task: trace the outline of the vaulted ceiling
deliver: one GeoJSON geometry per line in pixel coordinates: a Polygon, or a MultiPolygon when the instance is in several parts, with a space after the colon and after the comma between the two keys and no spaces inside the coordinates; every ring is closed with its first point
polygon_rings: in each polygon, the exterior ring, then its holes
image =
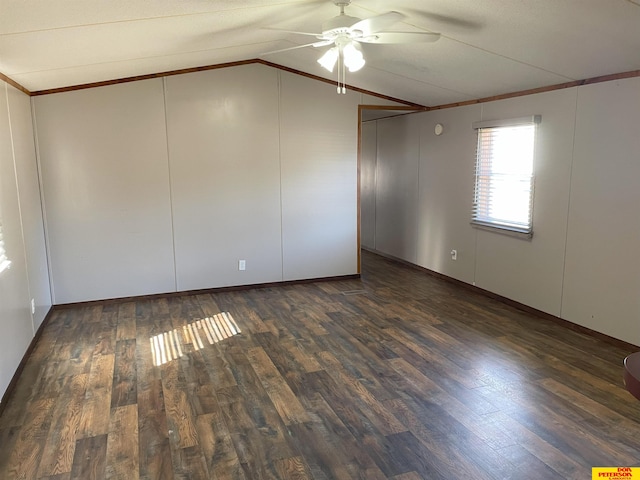
{"type": "MultiPolygon", "coordinates": [[[[395,9],[407,17],[392,30],[439,32],[442,36],[438,42],[401,45],[363,45],[366,66],[358,72],[346,74],[348,85],[427,106],[467,101],[485,97],[640,69],[640,0],[353,0],[345,13],[362,19],[395,9]]],[[[265,53],[307,43],[315,38],[263,28],[268,27],[307,32],[320,32],[322,23],[340,12],[330,0],[0,0],[0,72],[29,90],[36,91],[256,58],[332,80],[334,76],[315,62],[327,48],[310,47],[272,54],[265,53]]]]}

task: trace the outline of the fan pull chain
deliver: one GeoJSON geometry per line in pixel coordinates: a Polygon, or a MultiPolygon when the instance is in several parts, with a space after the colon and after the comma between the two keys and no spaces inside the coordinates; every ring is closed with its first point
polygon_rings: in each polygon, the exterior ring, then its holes
{"type": "Polygon", "coordinates": [[[338,74],[337,83],[337,93],[340,94],[341,92],[341,82],[343,63],[343,55],[341,50],[340,49],[339,53],[337,69],[337,76],[338,74]]]}
{"type": "Polygon", "coordinates": [[[338,62],[338,77],[337,94],[346,94],[346,67],[344,63],[344,55],[342,49],[340,47],[338,62]]]}

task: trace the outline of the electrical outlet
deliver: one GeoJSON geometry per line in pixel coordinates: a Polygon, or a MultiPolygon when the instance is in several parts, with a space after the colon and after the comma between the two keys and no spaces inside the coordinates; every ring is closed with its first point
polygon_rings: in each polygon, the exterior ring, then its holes
{"type": "Polygon", "coordinates": [[[453,260],[457,260],[457,250],[453,249],[455,250],[451,250],[451,259],[453,260]]]}
{"type": "Polygon", "coordinates": [[[35,314],[35,300],[33,299],[31,299],[31,313],[32,315],[35,314]]]}
{"type": "Polygon", "coordinates": [[[246,270],[246,261],[244,260],[239,260],[238,264],[238,268],[241,272],[242,271],[246,270]]]}

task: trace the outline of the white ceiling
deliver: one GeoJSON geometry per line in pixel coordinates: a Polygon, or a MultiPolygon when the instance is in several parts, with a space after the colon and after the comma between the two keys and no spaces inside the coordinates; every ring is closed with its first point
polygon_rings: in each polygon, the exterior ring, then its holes
{"type": "MultiPolygon", "coordinates": [[[[442,37],[438,42],[407,45],[364,45],[366,67],[346,77],[349,85],[423,105],[434,106],[640,69],[640,0],[354,0],[345,13],[361,19],[395,9],[408,17],[393,30],[441,32],[442,37]]],[[[315,62],[323,49],[307,48],[269,55],[263,53],[314,41],[313,37],[294,35],[262,28],[269,27],[319,33],[322,22],[338,14],[338,8],[328,0],[0,0],[0,72],[32,91],[49,89],[200,66],[259,58],[325,78],[333,78],[315,62]]]]}

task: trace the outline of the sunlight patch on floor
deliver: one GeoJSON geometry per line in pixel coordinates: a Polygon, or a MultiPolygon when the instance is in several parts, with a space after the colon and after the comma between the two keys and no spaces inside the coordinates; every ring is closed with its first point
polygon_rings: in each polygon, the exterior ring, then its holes
{"type": "Polygon", "coordinates": [[[160,366],[184,356],[185,345],[191,344],[194,351],[202,350],[207,342],[210,346],[240,333],[240,329],[230,313],[223,312],[213,316],[200,319],[178,328],[150,337],[150,343],[154,366],[160,366]]]}

